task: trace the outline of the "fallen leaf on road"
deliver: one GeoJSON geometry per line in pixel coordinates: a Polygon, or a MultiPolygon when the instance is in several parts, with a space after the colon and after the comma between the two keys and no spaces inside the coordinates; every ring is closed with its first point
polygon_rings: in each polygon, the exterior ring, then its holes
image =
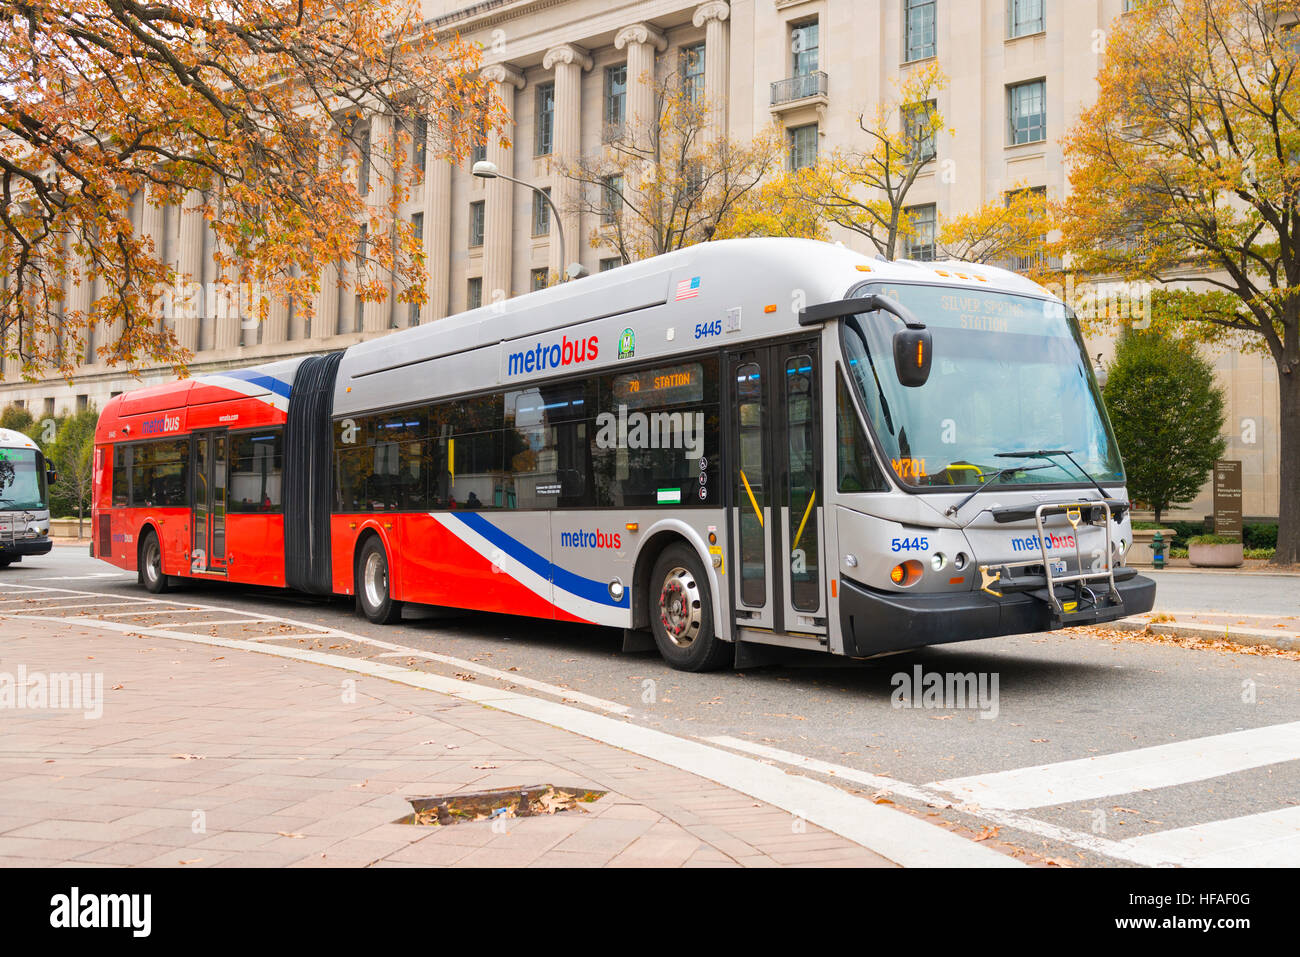
{"type": "Polygon", "coordinates": [[[172,758],[185,761],[200,760],[205,758],[201,755],[186,753],[171,754],[172,758]]]}
{"type": "Polygon", "coordinates": [[[184,865],[192,864],[201,862],[204,859],[200,857],[200,858],[191,859],[187,860],[183,859],[178,861],[179,864],[184,865]]]}
{"type": "Polygon", "coordinates": [[[974,839],[975,842],[982,842],[996,836],[999,832],[1000,828],[995,826],[986,826],[981,831],[974,839]]]}
{"type": "Polygon", "coordinates": [[[1031,743],[1049,743],[1051,739],[1045,739],[1039,738],[1041,739],[1031,739],[1031,743]]]}
{"type": "Polygon", "coordinates": [[[301,839],[306,836],[303,834],[294,832],[278,831],[276,833],[280,836],[295,839],[301,839]]]}

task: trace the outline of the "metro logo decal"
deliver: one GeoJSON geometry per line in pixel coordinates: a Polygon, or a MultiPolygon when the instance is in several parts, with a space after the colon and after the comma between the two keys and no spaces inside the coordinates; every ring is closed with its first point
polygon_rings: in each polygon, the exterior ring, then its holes
{"type": "Polygon", "coordinates": [[[179,415],[175,416],[164,415],[144,421],[141,425],[141,435],[151,435],[179,431],[181,427],[181,420],[179,415]]]}
{"type": "Polygon", "coordinates": [[[621,549],[621,534],[616,532],[606,532],[599,530],[595,532],[580,530],[569,532],[561,532],[561,546],[578,548],[621,549]]]}
{"type": "Polygon", "coordinates": [[[571,340],[564,336],[561,342],[552,344],[538,343],[531,349],[512,353],[508,356],[507,367],[507,375],[511,376],[560,368],[588,361],[594,361],[598,356],[599,344],[597,335],[585,339],[571,340]]]}
{"type": "MultiPolygon", "coordinates": [[[[1012,550],[1016,552],[1033,552],[1040,551],[1042,546],[1037,535],[1031,535],[1021,538],[1013,538],[1011,542],[1012,550]]],[[[1076,548],[1076,539],[1073,534],[1057,535],[1048,533],[1046,545],[1048,549],[1076,548]]]]}

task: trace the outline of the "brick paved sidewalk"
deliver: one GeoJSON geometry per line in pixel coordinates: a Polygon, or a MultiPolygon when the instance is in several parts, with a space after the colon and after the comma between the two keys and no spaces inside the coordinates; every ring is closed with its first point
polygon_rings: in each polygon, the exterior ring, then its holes
{"type": "Polygon", "coordinates": [[[74,626],[0,620],[0,866],[58,865],[235,866],[890,866],[890,862],[855,843],[710,781],[563,730],[441,694],[317,665],[152,638],[135,638],[74,626]],[[508,820],[427,827],[393,823],[412,810],[406,798],[542,783],[610,792],[581,811],[508,820]],[[18,708],[3,696],[3,683],[70,671],[102,678],[102,716],[87,718],[83,710],[18,708]]]}

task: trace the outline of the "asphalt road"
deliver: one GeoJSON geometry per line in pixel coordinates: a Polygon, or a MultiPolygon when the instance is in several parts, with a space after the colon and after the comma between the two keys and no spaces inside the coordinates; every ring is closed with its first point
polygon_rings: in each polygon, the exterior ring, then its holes
{"type": "MultiPolygon", "coordinates": [[[[1300,861],[1300,759],[1290,741],[1300,741],[1300,728],[1276,728],[1300,720],[1300,662],[1103,638],[1085,632],[1039,634],[961,643],[860,663],[807,655],[777,666],[699,675],[671,671],[654,653],[622,654],[620,632],[487,614],[409,611],[402,625],[377,627],[354,615],[350,602],[310,598],[267,589],[190,582],[184,589],[161,597],[241,612],[272,616],[356,636],[357,640],[330,644],[336,654],[405,658],[404,652],[437,654],[453,660],[408,659],[410,666],[490,683],[487,667],[532,683],[518,691],[595,707],[574,693],[626,706],[628,721],[765,755],[779,764],[812,758],[828,764],[798,771],[885,799],[976,831],[998,826],[997,838],[1046,857],[1082,864],[1130,865],[1145,862],[1129,840],[1195,826],[1211,826],[1210,842],[1221,839],[1216,823],[1256,814],[1264,833],[1295,827],[1295,861],[1300,861]],[[975,674],[993,694],[973,709],[917,700],[914,707],[899,707],[898,675],[913,676],[918,666],[924,674],[975,674]],[[1066,771],[1049,768],[1041,797],[1015,804],[1036,782],[997,773],[1136,750],[1104,787],[1068,782],[1066,771]],[[950,781],[974,776],[981,798],[958,799],[955,807],[935,807],[934,794],[965,794],[950,781]],[[1141,750],[1191,740],[1192,757],[1141,750]],[[1247,738],[1201,743],[1199,739],[1245,731],[1247,738]],[[1151,781],[1143,785],[1134,769],[1153,768],[1151,781]],[[900,782],[897,789],[879,787],[879,776],[900,782]],[[399,650],[365,644],[366,638],[396,645],[399,650]],[[1268,750],[1281,739],[1284,761],[1268,750]]],[[[1161,572],[1157,609],[1297,613],[1300,581],[1295,577],[1161,572]]],[[[87,591],[87,614],[98,614],[94,601],[133,602],[150,598],[131,576],[88,558],[80,547],[60,546],[50,555],[0,571],[0,585],[87,591]]],[[[282,643],[313,641],[296,635],[282,643]]]]}

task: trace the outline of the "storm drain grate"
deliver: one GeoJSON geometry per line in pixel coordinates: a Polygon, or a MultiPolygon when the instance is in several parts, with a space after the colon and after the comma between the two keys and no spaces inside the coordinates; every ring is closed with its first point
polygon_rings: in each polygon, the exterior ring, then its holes
{"type": "Polygon", "coordinates": [[[541,784],[527,787],[508,787],[438,796],[407,799],[415,812],[400,819],[396,823],[429,826],[441,826],[500,818],[517,818],[577,811],[585,813],[583,805],[592,803],[605,795],[606,791],[541,784]]]}

